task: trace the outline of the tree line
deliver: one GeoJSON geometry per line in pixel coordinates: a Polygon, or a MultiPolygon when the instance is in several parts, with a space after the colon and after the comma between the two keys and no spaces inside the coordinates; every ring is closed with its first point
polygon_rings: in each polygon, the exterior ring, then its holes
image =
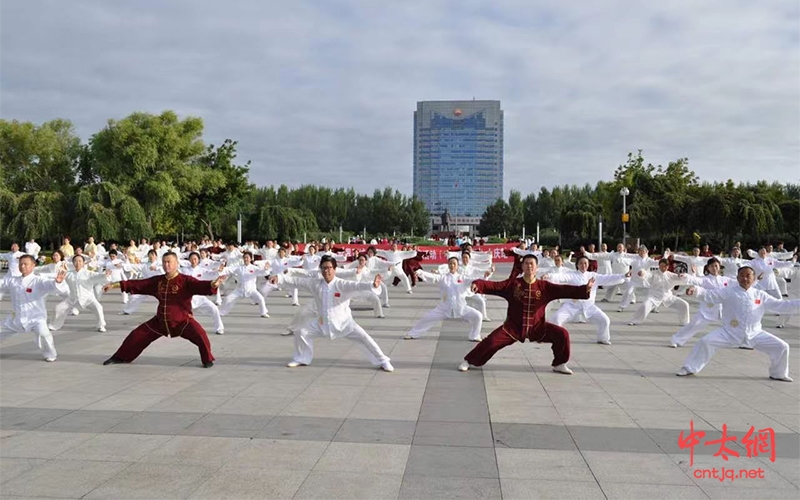
{"type": "Polygon", "coordinates": [[[137,238],[199,238],[204,235],[231,241],[237,237],[237,221],[241,213],[244,239],[302,239],[305,234],[338,233],[340,227],[348,233],[397,234],[424,234],[428,226],[428,214],[421,202],[388,187],[369,196],[349,190],[310,186],[295,189],[254,186],[249,179],[250,162],[237,164],[236,141],[228,139],[218,146],[203,143],[203,120],[193,117],[181,119],[171,110],[160,114],[134,113],[120,120],[112,120],[83,144],[69,120],[57,119],[39,125],[29,122],[0,120],[0,247],[34,238],[41,242],[56,244],[67,234],[78,242],[90,236],[109,242],[137,238]]]}
{"type": "Polygon", "coordinates": [[[695,173],[689,169],[687,158],[680,158],[664,167],[646,163],[640,150],[637,154],[629,153],[627,161],[616,169],[612,181],[602,181],[595,184],[558,186],[550,190],[545,187],[523,198],[519,191],[511,191],[508,200],[499,199],[483,213],[479,229],[482,234],[505,234],[511,237],[521,237],[523,224],[528,235],[535,234],[537,222],[543,234],[542,243],[552,245],[560,241],[565,248],[598,240],[599,221],[603,221],[604,241],[618,241],[622,239],[623,186],[628,188],[627,209],[630,219],[626,229],[629,237],[663,248],[685,248],[706,243],[718,251],[729,249],[737,241],[752,247],[768,241],[785,241],[787,245],[796,245],[800,239],[800,184],[760,183],[701,182],[695,173]]]}

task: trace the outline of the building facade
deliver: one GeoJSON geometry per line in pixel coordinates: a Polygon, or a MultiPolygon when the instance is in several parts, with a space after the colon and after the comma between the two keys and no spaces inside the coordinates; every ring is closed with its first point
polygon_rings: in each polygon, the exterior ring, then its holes
{"type": "Polygon", "coordinates": [[[485,100],[465,101],[419,101],[414,116],[413,192],[426,206],[432,216],[439,217],[446,212],[451,217],[479,219],[487,207],[503,196],[503,113],[499,101],[485,100]]]}

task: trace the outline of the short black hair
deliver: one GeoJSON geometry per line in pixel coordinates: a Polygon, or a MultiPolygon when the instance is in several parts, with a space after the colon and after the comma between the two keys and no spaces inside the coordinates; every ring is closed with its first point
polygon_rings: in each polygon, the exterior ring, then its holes
{"type": "Polygon", "coordinates": [[[528,259],[533,259],[537,265],[538,267],[538,258],[533,254],[527,254],[522,257],[522,260],[523,264],[525,260],[528,259]]]}
{"type": "Polygon", "coordinates": [[[110,249],[108,253],[109,256],[114,255],[118,255],[118,253],[116,249],[110,249]]]}
{"type": "MultiPolygon", "coordinates": [[[[454,256],[452,256],[448,258],[448,264],[450,260],[454,260],[458,263],[459,260],[458,257],[454,256]]],[[[468,255],[468,252],[467,253],[468,255]]]]}
{"type": "Polygon", "coordinates": [[[83,255],[79,254],[77,254],[72,257],[72,261],[74,264],[75,260],[75,259],[79,258],[83,261],[85,262],[83,255]]]}
{"type": "Polygon", "coordinates": [[[337,268],[337,262],[335,258],[333,256],[329,255],[323,255],[320,260],[320,264],[319,265],[320,269],[322,268],[323,264],[327,262],[331,263],[333,268],[337,268]]]}
{"type": "Polygon", "coordinates": [[[162,256],[162,261],[168,257],[171,256],[178,260],[178,257],[176,253],[171,251],[167,251],[169,252],[165,252],[162,256]]]}
{"type": "Polygon", "coordinates": [[[663,263],[664,264],[669,265],[669,259],[665,258],[661,258],[658,263],[659,263],[659,265],[663,263]]]}
{"type": "Polygon", "coordinates": [[[33,256],[28,254],[25,254],[19,257],[18,262],[20,262],[24,259],[28,259],[32,262],[31,263],[35,265],[36,261],[34,257],[33,256]]]}
{"type": "Polygon", "coordinates": [[[193,255],[198,257],[199,260],[200,258],[200,256],[198,252],[194,251],[191,251],[188,257],[190,260],[193,255]]]}

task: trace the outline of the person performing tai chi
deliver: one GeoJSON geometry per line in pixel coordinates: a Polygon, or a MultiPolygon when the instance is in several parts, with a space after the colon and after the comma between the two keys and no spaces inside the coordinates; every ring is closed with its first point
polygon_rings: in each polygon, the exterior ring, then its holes
{"type": "Polygon", "coordinates": [[[50,330],[56,331],[61,329],[69,312],[74,308],[86,309],[91,306],[95,311],[97,316],[97,332],[106,332],[106,324],[103,307],[94,295],[94,285],[110,283],[111,272],[100,273],[89,271],[84,265],[84,259],[82,255],[74,255],[72,259],[75,271],[69,271],[66,277],[66,282],[69,288],[69,297],[55,307],[55,317],[49,326],[50,330]]]}
{"type": "Polygon", "coordinates": [[[554,357],[552,364],[553,371],[565,374],[573,374],[567,365],[570,357],[570,344],[568,331],[562,327],[545,321],[545,308],[550,301],[558,299],[588,299],[595,280],[590,278],[586,285],[579,286],[559,285],[536,279],[538,260],[535,255],[529,254],[521,258],[522,276],[517,278],[519,267],[515,265],[508,280],[498,282],[479,280],[474,281],[472,285],[473,292],[502,297],[508,302],[507,316],[503,324],[484,339],[467,354],[458,369],[465,372],[472,366],[482,366],[499,350],[516,342],[530,341],[551,343],[554,357]]]}
{"type": "Polygon", "coordinates": [[[258,276],[269,276],[269,271],[252,263],[253,256],[248,250],[242,254],[243,264],[239,265],[226,267],[219,272],[220,276],[229,275],[234,275],[240,285],[233,291],[226,295],[223,304],[219,310],[221,316],[225,316],[229,314],[235,302],[239,299],[245,297],[255,301],[258,305],[260,309],[260,316],[263,318],[269,318],[269,316],[264,297],[258,290],[256,286],[258,276]]]}
{"type": "MultiPolygon", "coordinates": [[[[478,342],[482,340],[480,334],[482,322],[482,314],[477,310],[467,305],[466,300],[467,293],[471,291],[471,285],[474,280],[467,278],[459,272],[459,259],[451,256],[448,260],[448,273],[442,274],[436,274],[423,271],[417,271],[418,275],[423,276],[425,280],[438,285],[442,299],[437,306],[421,317],[404,338],[409,339],[416,339],[426,332],[434,325],[446,319],[462,319],[470,324],[469,341],[478,342]]],[[[492,274],[487,271],[484,276],[492,274]]]]}
{"type": "MultiPolygon", "coordinates": [[[[147,262],[136,264],[128,264],[129,268],[139,274],[142,279],[145,279],[164,274],[156,250],[150,249],[147,254],[147,262]]],[[[149,301],[157,303],[155,298],[145,295],[132,295],[127,305],[126,303],[118,314],[121,315],[129,315],[134,313],[142,302],[149,301]]]]}
{"type": "Polygon", "coordinates": [[[32,256],[25,254],[18,258],[18,269],[19,275],[8,275],[0,280],[0,292],[9,294],[12,312],[0,326],[0,330],[7,330],[18,333],[33,331],[37,332],[37,342],[41,353],[45,361],[52,362],[56,360],[57,352],[55,348],[52,334],[47,326],[47,312],[45,300],[47,295],[56,294],[65,294],[69,292],[69,286],[64,282],[67,274],[66,269],[60,269],[54,278],[38,276],[33,273],[35,262],[32,256]]]}
{"type": "MultiPolygon", "coordinates": [[[[690,322],[679,330],[672,336],[669,347],[676,348],[683,345],[707,325],[721,320],[721,306],[712,302],[704,302],[700,304],[699,311],[690,322]]],[[[693,286],[698,286],[708,290],[722,289],[728,287],[736,285],[736,280],[729,278],[720,275],[720,263],[717,258],[711,257],[706,265],[706,271],[709,273],[701,278],[690,275],[682,275],[681,279],[686,283],[693,286]]]]}
{"type": "MultiPolygon", "coordinates": [[[[192,310],[204,315],[211,316],[213,320],[215,333],[219,335],[224,335],[224,327],[219,308],[208,297],[200,295],[195,295],[192,299],[192,310]]],[[[204,267],[200,265],[200,255],[196,252],[191,252],[189,256],[189,266],[182,266],[180,269],[181,274],[191,276],[200,281],[211,281],[215,279],[219,276],[218,272],[204,267]]]]}
{"type": "Polygon", "coordinates": [[[542,278],[553,283],[576,285],[586,285],[590,279],[594,279],[589,298],[585,300],[573,300],[569,302],[565,302],[552,317],[552,322],[561,327],[567,322],[579,321],[583,317],[597,327],[597,344],[610,345],[610,319],[602,310],[595,305],[597,290],[598,286],[613,286],[624,282],[627,276],[623,274],[600,274],[593,272],[588,272],[589,260],[586,256],[581,256],[577,262],[577,271],[565,274],[546,275],[542,278]]]}
{"type": "Polygon", "coordinates": [[[789,345],[781,339],[763,330],[761,322],[764,313],[768,311],[783,314],[797,314],[800,310],[800,299],[792,300],[780,300],[755,287],[756,276],[754,269],[746,265],[739,268],[737,275],[738,286],[731,286],[710,290],[702,288],[690,287],[687,291],[687,295],[696,295],[699,301],[722,305],[722,326],[700,339],[684,362],[683,366],[677,373],[678,377],[696,374],[707,365],[718,347],[737,347],[746,343],[755,349],[766,353],[770,357],[769,374],[770,379],[791,382],[789,374],[789,345]]]}
{"type": "Polygon", "coordinates": [[[650,313],[662,305],[675,309],[680,325],[687,325],[690,319],[689,304],[683,299],[674,294],[673,287],[683,284],[680,276],[667,270],[669,266],[668,258],[663,258],[657,263],[659,269],[655,271],[638,270],[638,275],[648,292],[646,299],[636,310],[628,323],[630,327],[644,322],[650,313]]]}
{"type": "Polygon", "coordinates": [[[386,269],[386,279],[395,278],[399,278],[403,284],[408,294],[413,294],[411,283],[407,275],[403,272],[402,264],[404,260],[413,258],[417,256],[417,251],[400,251],[396,243],[392,245],[391,250],[375,250],[377,256],[386,260],[370,259],[370,265],[373,271],[382,272],[386,269]]]}
{"type": "Polygon", "coordinates": [[[119,348],[104,364],[129,363],[136,359],[149,344],[161,337],[181,337],[193,343],[198,347],[204,368],[213,366],[214,357],[211,351],[210,341],[205,331],[192,315],[191,300],[194,295],[215,295],[220,284],[225,280],[227,276],[221,276],[214,281],[202,281],[179,273],[178,256],[173,252],[166,252],[162,258],[162,265],[165,274],[145,279],[120,282],[113,285],[105,285],[105,289],[117,285],[125,292],[155,296],[159,303],[155,316],[135,329],[128,335],[119,348]]]}
{"type": "Polygon", "coordinates": [[[383,353],[377,343],[354,321],[350,307],[350,300],[361,292],[368,291],[378,294],[382,280],[381,275],[376,275],[372,283],[358,283],[341,279],[336,277],[337,260],[325,254],[320,260],[320,268],[321,278],[297,278],[285,275],[276,275],[270,276],[271,283],[276,284],[280,281],[289,285],[303,288],[311,293],[315,304],[316,316],[308,319],[294,334],[295,351],[292,361],[286,365],[291,368],[310,364],[313,359],[313,337],[324,337],[334,339],[345,337],[359,344],[365,349],[372,364],[378,365],[385,371],[390,372],[394,371],[390,358],[383,353]]]}

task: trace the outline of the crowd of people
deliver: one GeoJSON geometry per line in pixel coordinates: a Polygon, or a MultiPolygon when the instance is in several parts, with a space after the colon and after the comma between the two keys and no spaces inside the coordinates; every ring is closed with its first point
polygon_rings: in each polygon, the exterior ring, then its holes
{"type": "Polygon", "coordinates": [[[197,345],[204,368],[213,366],[214,358],[206,331],[194,318],[194,313],[212,316],[215,334],[225,334],[223,319],[240,299],[258,305],[258,317],[269,318],[268,304],[279,290],[299,309],[282,334],[294,336],[294,354],[287,366],[296,367],[312,363],[314,338],[348,338],[362,346],[371,362],[385,371],[394,371],[390,358],[352,316],[351,301],[365,302],[379,319],[385,316],[391,285],[410,295],[420,282],[438,288],[440,300],[411,327],[404,339],[415,340],[446,318],[466,321],[468,340],[477,343],[457,368],[462,371],[485,364],[500,348],[523,341],[552,343],[554,372],[569,374],[570,340],[565,324],[586,321],[597,327],[597,344],[611,345],[610,318],[596,301],[600,288],[604,291],[599,303],[619,301],[618,313],[637,303],[628,325],[645,324],[649,315],[663,307],[674,310],[679,328],[665,345],[677,349],[702,331],[715,328],[697,341],[677,375],[697,374],[709,361],[717,348],[727,346],[764,351],[770,356],[769,378],[790,382],[787,342],[763,330],[761,320],[765,313],[780,314],[777,328],[785,327],[788,315],[800,313],[800,299],[788,300],[787,283],[799,277],[798,252],[770,245],[744,252],[738,245],[726,254],[714,255],[706,245],[687,254],[666,250],[654,257],[643,244],[630,253],[619,243],[614,251],[592,245],[564,255],[559,248],[539,248],[535,243],[523,242],[504,251],[514,262],[507,278],[495,281],[494,253],[474,249],[471,242],[460,238],[447,254],[447,263],[426,272],[422,267],[424,255],[416,246],[392,242],[387,250],[371,245],[361,253],[347,255],[331,241],[304,244],[248,241],[241,245],[206,239],[177,246],[163,241],[131,240],[126,247],[89,240],[79,247],[66,238],[60,248],[46,257],[34,239],[27,242],[23,253],[16,242],[0,259],[8,262],[9,272],[0,281],[0,300],[7,294],[12,307],[0,326],[10,332],[34,332],[44,360],[55,361],[57,356],[52,333],[63,328],[68,317],[89,309],[97,316],[96,330],[106,332],[106,320],[100,299],[110,288],[119,287],[123,304],[120,314],[132,314],[149,302],[157,304],[155,316],[132,331],[105,364],[130,363],[152,342],[161,337],[181,337],[197,345]],[[500,296],[509,303],[505,320],[487,336],[482,336],[482,323],[487,321],[486,295],[500,296]],[[49,315],[45,298],[51,294],[63,298],[49,315]],[[692,320],[686,297],[697,297],[699,309],[692,320]],[[313,297],[301,307],[299,289],[313,297]]]}

